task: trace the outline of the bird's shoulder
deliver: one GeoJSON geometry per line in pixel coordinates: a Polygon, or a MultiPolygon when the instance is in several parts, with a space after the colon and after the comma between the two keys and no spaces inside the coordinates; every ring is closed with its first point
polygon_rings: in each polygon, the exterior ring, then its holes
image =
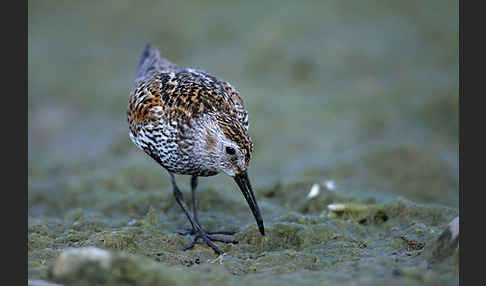
{"type": "Polygon", "coordinates": [[[129,107],[129,119],[141,121],[147,119],[158,120],[176,113],[185,115],[184,117],[191,118],[207,114],[222,113],[234,118],[247,128],[248,124],[247,112],[244,107],[242,98],[236,89],[230,84],[222,79],[202,70],[183,68],[177,70],[163,71],[152,74],[148,77],[139,81],[130,94],[129,107]]]}

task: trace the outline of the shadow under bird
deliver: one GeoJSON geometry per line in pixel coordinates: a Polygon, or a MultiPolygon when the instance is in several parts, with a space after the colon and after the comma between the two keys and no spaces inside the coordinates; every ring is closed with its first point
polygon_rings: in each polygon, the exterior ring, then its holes
{"type": "Polygon", "coordinates": [[[145,48],[137,69],[133,88],[130,93],[127,113],[130,137],[134,144],[161,165],[167,172],[171,180],[175,199],[186,215],[192,227],[186,234],[194,235],[194,241],[183,250],[192,248],[199,241],[207,244],[218,254],[224,253],[212,242],[237,243],[236,241],[223,238],[217,234],[231,235],[235,232],[209,232],[202,228],[199,222],[196,190],[199,176],[212,176],[222,172],[233,178],[243,194],[256,220],[261,236],[265,235],[262,217],[248,177],[247,171],[253,148],[253,144],[248,134],[248,114],[239,93],[227,82],[213,75],[201,70],[179,67],[161,57],[159,51],[148,44],[145,48]],[[191,175],[191,181],[193,214],[191,214],[176,183],[174,174],[191,175]]]}

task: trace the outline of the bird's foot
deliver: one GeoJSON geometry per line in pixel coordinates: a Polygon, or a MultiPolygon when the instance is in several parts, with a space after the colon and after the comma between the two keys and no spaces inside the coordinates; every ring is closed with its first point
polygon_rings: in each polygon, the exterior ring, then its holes
{"type": "Polygon", "coordinates": [[[192,249],[197,242],[205,243],[209,246],[218,254],[223,254],[224,252],[217,247],[213,242],[217,241],[219,242],[236,244],[239,242],[235,240],[218,237],[217,234],[232,235],[236,233],[234,232],[223,231],[219,232],[206,232],[200,228],[196,229],[193,229],[189,231],[182,233],[178,234],[185,235],[189,234],[194,236],[193,241],[187,246],[182,250],[192,249]]]}

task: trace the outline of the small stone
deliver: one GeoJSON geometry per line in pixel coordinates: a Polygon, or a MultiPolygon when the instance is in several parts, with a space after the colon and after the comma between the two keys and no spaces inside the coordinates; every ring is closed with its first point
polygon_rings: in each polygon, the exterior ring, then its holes
{"type": "Polygon", "coordinates": [[[319,195],[320,189],[319,185],[317,184],[313,184],[313,186],[312,186],[310,191],[307,196],[308,199],[311,199],[319,195]]]}
{"type": "Polygon", "coordinates": [[[84,265],[88,263],[98,263],[100,267],[107,269],[110,267],[111,261],[111,254],[107,251],[99,248],[93,247],[87,247],[85,248],[70,248],[63,251],[54,261],[51,267],[50,272],[50,276],[54,278],[60,278],[75,272],[84,265]]]}
{"type": "Polygon", "coordinates": [[[323,184],[324,188],[330,191],[334,191],[336,187],[335,186],[334,181],[330,180],[325,180],[323,184]]]}
{"type": "Polygon", "coordinates": [[[181,269],[172,269],[165,265],[154,261],[143,256],[133,255],[119,251],[108,251],[103,249],[92,247],[84,247],[75,249],[71,248],[64,251],[55,259],[50,267],[48,278],[57,283],[62,283],[66,285],[125,285],[142,286],[171,285],[195,285],[198,279],[197,275],[185,272],[181,269]]]}
{"type": "Polygon", "coordinates": [[[48,281],[37,279],[28,279],[28,286],[64,286],[61,284],[53,283],[48,281]]]}
{"type": "Polygon", "coordinates": [[[440,235],[433,246],[431,253],[429,257],[431,262],[439,261],[444,259],[450,256],[454,251],[457,247],[459,243],[459,215],[451,221],[440,235]]]}

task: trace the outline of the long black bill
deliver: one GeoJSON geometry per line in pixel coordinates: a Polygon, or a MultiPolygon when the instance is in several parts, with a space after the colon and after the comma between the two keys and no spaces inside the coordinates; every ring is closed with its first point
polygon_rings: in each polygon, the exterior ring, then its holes
{"type": "Polygon", "coordinates": [[[238,185],[242,192],[249,205],[258,225],[259,231],[263,236],[265,235],[263,221],[258,205],[256,200],[246,171],[245,171],[233,177],[238,185]]]}

